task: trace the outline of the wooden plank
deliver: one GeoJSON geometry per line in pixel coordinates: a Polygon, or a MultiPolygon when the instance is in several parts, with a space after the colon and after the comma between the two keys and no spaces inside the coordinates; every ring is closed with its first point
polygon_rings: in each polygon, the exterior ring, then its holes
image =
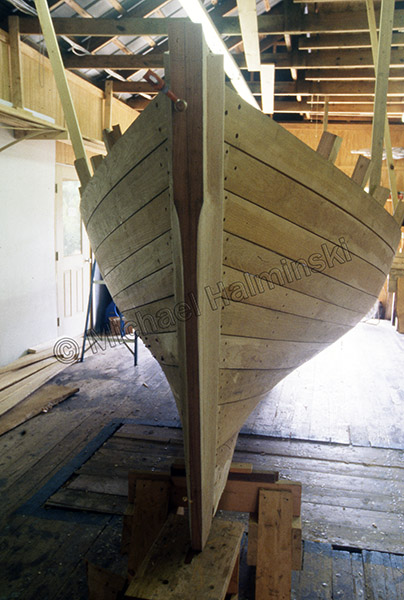
{"type": "Polygon", "coordinates": [[[11,372],[30,365],[48,358],[54,355],[53,343],[52,347],[48,347],[36,353],[28,353],[24,355],[12,362],[0,368],[0,375],[11,372]]]}
{"type": "Polygon", "coordinates": [[[104,113],[103,130],[110,130],[112,127],[112,111],[113,95],[113,91],[114,83],[112,79],[105,81],[105,92],[104,109],[104,113]]]}
{"type": "MultiPolygon", "coordinates": [[[[368,31],[368,24],[365,10],[330,12],[322,11],[318,14],[308,14],[303,16],[299,23],[295,23],[295,27],[291,29],[286,29],[284,15],[279,15],[266,14],[258,16],[258,29],[260,34],[285,35],[283,34],[297,35],[303,33],[357,33],[368,31]]],[[[124,17],[118,20],[112,19],[80,19],[54,18],[55,30],[58,35],[97,36],[152,35],[167,35],[170,18],[148,18],[148,19],[124,17]]],[[[224,17],[215,17],[215,24],[221,35],[230,35],[241,36],[241,31],[238,17],[228,16],[224,17]]],[[[22,34],[40,34],[40,28],[37,18],[23,17],[20,28],[22,34]]],[[[403,25],[404,18],[402,9],[397,9],[394,15],[394,29],[400,29],[403,25]]],[[[182,23],[186,23],[188,19],[181,19],[182,23]]]]}
{"type": "Polygon", "coordinates": [[[303,598],[316,598],[316,600],[332,600],[332,550],[330,544],[321,544],[305,541],[304,544],[304,568],[301,574],[299,584],[298,597],[303,598]]]}
{"type": "Polygon", "coordinates": [[[242,512],[247,512],[254,513],[258,511],[259,493],[260,489],[265,489],[271,491],[284,491],[291,494],[292,502],[292,512],[294,517],[300,517],[301,491],[301,484],[297,482],[282,480],[272,483],[248,481],[236,481],[228,480],[220,501],[219,506],[219,510],[236,510],[242,512]]]}
{"type": "Polygon", "coordinates": [[[305,229],[317,234],[321,233],[324,238],[338,245],[340,235],[335,229],[335,223],[344,221],[344,237],[351,251],[367,260],[369,253],[380,255],[380,260],[375,259],[375,263],[379,268],[383,268],[383,264],[391,260],[391,251],[380,237],[373,233],[358,220],[348,202],[344,206],[344,213],[341,207],[308,189],[286,175],[282,175],[270,167],[235,148],[226,144],[225,151],[225,189],[255,203],[262,207],[299,225],[305,229]],[[277,189],[277,194],[270,193],[271,189],[277,189]]]}
{"type": "Polygon", "coordinates": [[[14,106],[20,108],[24,108],[23,78],[21,49],[19,27],[19,17],[15,16],[9,16],[8,19],[10,53],[11,94],[11,98],[14,106]]]}
{"type": "Polygon", "coordinates": [[[394,243],[389,243],[395,253],[395,244],[399,236],[396,225],[389,214],[381,207],[377,210],[374,205],[369,203],[365,192],[358,190],[358,186],[337,169],[328,161],[319,156],[302,142],[300,143],[293,135],[279,127],[272,119],[267,119],[263,123],[261,115],[245,102],[239,100],[230,88],[226,88],[226,93],[225,140],[230,144],[299,182],[315,192],[324,196],[330,201],[343,208],[349,205],[350,212],[363,223],[367,224],[386,240],[393,239],[394,243]],[[278,144],[269,147],[265,140],[272,139],[273,135],[278,144]],[[318,163],[318,168],[313,169],[314,163],[318,163]]]}
{"type": "Polygon", "coordinates": [[[249,71],[259,71],[260,67],[260,50],[258,34],[257,12],[255,0],[237,0],[237,3],[240,26],[243,43],[244,54],[246,59],[247,67],[249,71]]]}
{"type": "Polygon", "coordinates": [[[291,591],[292,552],[291,541],[292,517],[292,497],[290,492],[284,491],[274,491],[260,490],[259,497],[257,556],[256,591],[256,599],[270,599],[289,600],[291,591]]]}
{"type": "MultiPolygon", "coordinates": [[[[284,220],[271,212],[262,208],[231,193],[227,193],[225,197],[225,219],[224,227],[225,233],[230,233],[295,261],[304,261],[319,271],[325,273],[329,277],[344,282],[360,290],[372,295],[377,295],[384,282],[388,270],[387,263],[382,271],[351,253],[349,257],[344,254],[343,247],[338,243],[333,250],[333,245],[325,243],[322,232],[312,233],[299,227],[292,222],[284,220]],[[323,260],[323,267],[312,265],[312,256],[318,259],[319,255],[323,260]],[[328,256],[332,250],[334,255],[333,260],[326,260],[328,250],[328,256]],[[338,252],[338,258],[335,257],[338,252]]],[[[372,208],[384,210],[379,206],[372,202],[372,208]]],[[[258,263],[253,272],[260,268],[258,263]]],[[[339,225],[343,230],[343,221],[339,225]]],[[[289,279],[296,279],[292,275],[289,279]]]]}
{"type": "Polygon", "coordinates": [[[369,178],[372,163],[370,159],[362,155],[359,155],[351,178],[354,181],[360,186],[364,188],[369,178]]]}
{"type": "Polygon", "coordinates": [[[281,277],[282,285],[288,289],[292,289],[353,311],[357,311],[359,307],[365,308],[366,313],[375,303],[376,297],[360,291],[330,277],[323,279],[321,274],[315,273],[313,277],[304,277],[288,281],[282,267],[285,266],[291,268],[295,261],[271,251],[230,234],[225,236],[224,244],[225,256],[225,265],[237,269],[241,274],[248,272],[271,284],[271,291],[277,283],[277,275],[281,277]]]}
{"type": "MultiPolygon", "coordinates": [[[[308,38],[301,37],[298,44],[299,50],[339,49],[350,48],[366,48],[371,47],[371,42],[368,33],[363,33],[361,34],[322,34],[308,38]]],[[[404,37],[403,33],[394,32],[392,36],[392,46],[404,46],[404,37]]]]}
{"type": "Polygon", "coordinates": [[[349,598],[355,599],[356,597],[354,587],[354,581],[351,562],[351,553],[346,551],[338,550],[332,550],[332,589],[334,595],[342,600],[349,598]]]}
{"type": "MultiPolygon", "coordinates": [[[[131,126],[118,142],[119,151],[113,152],[107,155],[99,171],[87,188],[81,204],[81,211],[86,228],[92,216],[98,205],[104,202],[105,198],[114,187],[156,149],[167,139],[168,130],[169,106],[170,100],[163,94],[158,96],[131,126]]],[[[126,205],[124,199],[126,194],[122,193],[122,204],[126,205]]],[[[130,210],[127,214],[131,214],[130,210]]]]}
{"type": "Polygon", "coordinates": [[[48,507],[63,508],[72,510],[87,511],[104,514],[110,514],[123,515],[127,502],[127,498],[94,492],[89,492],[78,490],[65,488],[61,488],[47,500],[45,505],[48,507]]]}
{"type": "MultiPolygon", "coordinates": [[[[93,54],[78,56],[71,54],[65,55],[63,58],[64,67],[69,70],[86,69],[114,69],[135,71],[141,69],[155,69],[164,67],[164,53],[152,53],[149,55],[101,54],[93,54]]],[[[97,19],[87,20],[86,18],[86,22],[92,22],[97,19]]]]}
{"type": "MultiPolygon", "coordinates": [[[[107,278],[108,274],[125,260],[170,230],[170,223],[168,211],[168,192],[166,191],[149,202],[132,216],[122,223],[122,225],[112,231],[110,235],[102,239],[95,250],[95,254],[98,264],[102,265],[103,277],[107,278]]],[[[105,220],[105,216],[101,215],[93,221],[92,230],[100,223],[100,231],[102,235],[102,224],[105,220]]],[[[136,272],[132,278],[136,281],[136,272]]]]}
{"type": "MultiPolygon", "coordinates": [[[[374,64],[371,50],[367,49],[352,50],[349,49],[345,50],[323,50],[310,53],[295,51],[288,53],[279,53],[265,52],[261,53],[261,64],[274,64],[276,69],[289,69],[306,70],[324,68],[357,68],[370,67],[374,64]]],[[[393,68],[401,67],[404,55],[404,48],[398,48],[391,51],[390,63],[393,68]]],[[[240,69],[246,69],[247,66],[243,55],[235,55],[235,59],[236,63],[240,69]]]]}
{"type": "Polygon", "coordinates": [[[392,30],[394,18],[394,3],[384,0],[382,0],[381,7],[379,44],[375,66],[376,78],[375,94],[374,117],[372,127],[372,147],[371,151],[372,165],[369,188],[371,195],[380,182],[382,163],[384,134],[386,127],[386,104],[390,63],[392,59],[391,52],[391,48],[392,30]]]}
{"type": "Polygon", "coordinates": [[[14,428],[41,413],[47,413],[55,406],[79,391],[79,388],[66,386],[54,385],[47,385],[47,386],[33,393],[24,400],[4,414],[0,420],[0,435],[14,428]]]}
{"type": "MultiPolygon", "coordinates": [[[[76,113],[64,70],[61,55],[48,6],[45,0],[37,0],[35,2],[42,31],[46,42],[49,58],[51,63],[64,112],[76,159],[82,163],[83,167],[78,174],[84,187],[90,178],[90,172],[88,164],[87,157],[76,113]]],[[[83,19],[86,21],[93,21],[90,19],[83,19]]]]}
{"type": "Polygon", "coordinates": [[[125,598],[164,600],[174,600],[174,598],[192,598],[196,600],[205,600],[210,597],[214,600],[221,600],[225,596],[239,553],[240,543],[244,528],[242,524],[237,522],[231,522],[215,519],[204,551],[193,556],[191,561],[184,560],[189,552],[189,534],[187,518],[172,514],[167,521],[158,539],[147,555],[138,573],[132,580],[126,592],[125,598]]]}
{"type": "MultiPolygon", "coordinates": [[[[291,535],[292,539],[291,543],[292,557],[292,570],[302,570],[302,528],[301,517],[294,517],[292,520],[292,530],[291,535]]],[[[250,515],[248,529],[248,539],[247,562],[248,566],[256,566],[257,562],[258,521],[258,515],[255,513],[250,515]]]]}
{"type": "Polygon", "coordinates": [[[167,518],[169,506],[169,482],[163,480],[137,479],[134,503],[134,510],[132,522],[132,529],[128,561],[128,572],[131,577],[135,575],[142,562],[158,536],[167,518]]]}
{"type": "MultiPolygon", "coordinates": [[[[228,306],[228,300],[245,304],[249,304],[260,307],[312,318],[318,318],[335,323],[347,325],[355,325],[362,316],[360,312],[344,309],[333,304],[322,301],[318,297],[303,293],[290,287],[286,289],[276,277],[281,271],[273,271],[273,282],[270,277],[266,280],[264,272],[256,276],[226,266],[223,270],[223,276],[222,281],[225,286],[223,308],[228,306]]],[[[295,263],[295,270],[290,273],[299,273],[298,277],[303,277],[311,278],[310,270],[305,271],[303,265],[295,263]]]]}
{"type": "Polygon", "coordinates": [[[324,130],[318,146],[316,151],[322,156],[333,163],[334,163],[336,159],[343,139],[336,135],[324,130]]]}
{"type": "MultiPolygon", "coordinates": [[[[136,219],[138,214],[144,207],[147,211],[147,205],[153,202],[157,204],[162,197],[168,197],[167,154],[168,146],[164,144],[157,149],[145,160],[136,165],[132,169],[104,198],[95,208],[86,224],[86,228],[89,233],[94,250],[97,251],[103,242],[118,231],[120,226],[127,227],[130,218],[136,219]],[[137,193],[132,193],[135,188],[137,193]]],[[[104,273],[107,271],[106,266],[101,262],[104,273]]],[[[100,165],[100,173],[105,169],[100,165]]]]}
{"type": "Polygon", "coordinates": [[[7,388],[0,393],[0,415],[2,415],[19,403],[50,379],[66,368],[69,364],[62,363],[57,361],[35,373],[15,386],[7,388]]]}

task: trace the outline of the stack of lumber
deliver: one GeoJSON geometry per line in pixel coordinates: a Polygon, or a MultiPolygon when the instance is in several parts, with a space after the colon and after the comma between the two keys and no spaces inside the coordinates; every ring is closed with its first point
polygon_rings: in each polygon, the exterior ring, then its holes
{"type": "Polygon", "coordinates": [[[58,361],[54,355],[53,346],[36,351],[32,349],[25,355],[10,364],[0,368],[0,435],[39,413],[47,411],[53,406],[76,392],[79,388],[72,388],[54,385],[38,390],[49,380],[66,368],[68,364],[58,361]]]}

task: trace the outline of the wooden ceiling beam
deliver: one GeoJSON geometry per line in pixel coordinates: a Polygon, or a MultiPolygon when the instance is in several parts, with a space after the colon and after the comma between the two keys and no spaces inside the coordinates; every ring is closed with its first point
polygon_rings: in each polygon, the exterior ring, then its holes
{"type": "MultiPolygon", "coordinates": [[[[268,13],[258,16],[258,34],[273,35],[291,35],[323,33],[361,33],[369,31],[366,10],[336,12],[301,15],[299,21],[292,21],[293,25],[287,28],[285,15],[268,13]]],[[[127,35],[133,36],[140,35],[167,35],[169,18],[130,18],[124,17],[120,19],[111,19],[99,18],[90,20],[78,18],[54,18],[54,25],[57,35],[96,36],[107,37],[127,35]]],[[[215,24],[222,35],[241,35],[240,25],[238,17],[215,17],[215,24]]],[[[21,21],[20,29],[22,34],[40,34],[40,29],[38,19],[30,17],[23,17],[21,21]]],[[[404,9],[396,9],[394,19],[394,29],[404,29],[404,9]]]]}
{"type": "MultiPolygon", "coordinates": [[[[309,37],[300,37],[298,41],[298,46],[300,50],[323,50],[327,49],[331,50],[340,49],[348,49],[371,48],[371,43],[369,33],[361,33],[353,34],[321,34],[309,37]]],[[[404,33],[399,32],[395,32],[392,37],[392,46],[404,46],[404,33]]]]}
{"type": "MultiPolygon", "coordinates": [[[[373,82],[362,82],[358,81],[352,82],[321,82],[317,83],[313,81],[298,81],[287,82],[276,82],[275,87],[275,95],[282,96],[295,96],[300,95],[305,96],[310,95],[331,96],[374,96],[375,87],[373,82]]],[[[388,96],[395,97],[403,97],[403,87],[402,82],[389,82],[388,91],[388,96]]],[[[254,94],[260,94],[260,84],[254,82],[249,85],[254,94]]]]}
{"type": "MultiPolygon", "coordinates": [[[[295,101],[275,101],[275,113],[293,113],[297,114],[308,113],[320,116],[324,114],[324,107],[314,106],[306,101],[299,102],[295,101]]],[[[350,105],[329,105],[328,110],[328,116],[339,115],[355,115],[371,117],[373,116],[373,109],[370,105],[355,104],[350,105]]],[[[388,108],[388,114],[393,117],[401,117],[403,105],[394,105],[388,108]]]]}
{"type": "MultiPolygon", "coordinates": [[[[289,53],[261,53],[261,64],[274,63],[277,69],[289,69],[293,68],[297,69],[326,68],[354,68],[373,67],[373,62],[372,53],[370,49],[360,49],[356,50],[343,50],[335,51],[331,50],[317,51],[310,53],[296,51],[289,53]]],[[[401,67],[404,63],[404,48],[400,48],[391,50],[390,67],[401,67]]],[[[245,58],[241,56],[235,56],[236,62],[241,69],[246,68],[245,58]]]]}
{"type": "Polygon", "coordinates": [[[145,55],[125,55],[117,54],[105,55],[95,54],[79,56],[70,53],[63,56],[64,65],[66,69],[108,69],[131,70],[164,68],[164,53],[149,53],[145,55]]]}
{"type": "MultiPolygon", "coordinates": [[[[333,68],[329,69],[310,69],[305,72],[305,79],[315,81],[351,81],[352,79],[356,79],[364,81],[375,81],[375,74],[373,66],[368,68],[342,69],[333,68]]],[[[399,68],[397,67],[389,71],[389,80],[393,81],[396,80],[404,80],[404,68],[399,68]]]]}
{"type": "Polygon", "coordinates": [[[155,95],[156,92],[154,87],[150,84],[144,81],[117,81],[119,80],[113,82],[113,93],[129,93],[134,94],[145,93],[155,95]]]}

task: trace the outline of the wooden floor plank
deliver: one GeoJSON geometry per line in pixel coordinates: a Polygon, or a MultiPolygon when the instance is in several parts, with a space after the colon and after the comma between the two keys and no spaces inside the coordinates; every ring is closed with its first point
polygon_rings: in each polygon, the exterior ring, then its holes
{"type": "Polygon", "coordinates": [[[332,550],[330,544],[317,544],[306,541],[304,543],[304,569],[301,575],[299,585],[299,600],[312,600],[314,597],[317,600],[332,600],[332,550]]]}

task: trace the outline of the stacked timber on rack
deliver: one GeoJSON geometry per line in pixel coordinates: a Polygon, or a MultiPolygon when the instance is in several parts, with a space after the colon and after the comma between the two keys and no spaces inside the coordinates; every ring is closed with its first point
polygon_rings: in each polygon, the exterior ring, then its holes
{"type": "Polygon", "coordinates": [[[0,435],[42,412],[46,412],[55,405],[77,392],[79,388],[53,385],[42,389],[43,385],[66,368],[69,363],[62,362],[56,358],[53,346],[38,351],[32,350],[20,358],[6,366],[0,368],[0,435]]]}

